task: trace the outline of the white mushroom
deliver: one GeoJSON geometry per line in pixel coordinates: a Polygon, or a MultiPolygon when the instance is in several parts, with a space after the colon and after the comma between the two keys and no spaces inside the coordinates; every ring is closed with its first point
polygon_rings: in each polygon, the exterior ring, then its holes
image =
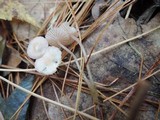
{"type": "Polygon", "coordinates": [[[52,46],[48,47],[44,55],[40,58],[35,61],[35,69],[39,72],[46,75],[50,75],[56,72],[57,71],[57,67],[60,65],[61,61],[61,54],[62,54],[60,50],[59,49],[59,48],[53,46],[51,47],[52,46]]]}
{"type": "Polygon", "coordinates": [[[66,40],[64,39],[69,39],[69,37],[68,33],[64,32],[64,31],[57,27],[53,27],[55,28],[51,28],[46,34],[45,37],[50,45],[58,47],[58,45],[57,41],[59,41],[60,42],[66,40]]]}
{"type": "Polygon", "coordinates": [[[72,34],[73,36],[77,36],[78,34],[77,35],[77,30],[73,27],[69,26],[69,23],[67,22],[62,23],[59,27],[57,27],[52,28],[46,33],[45,37],[50,45],[57,46],[58,46],[58,45],[57,41],[66,46],[71,44],[75,41],[71,38],[72,34]]]}
{"type": "Polygon", "coordinates": [[[30,41],[27,49],[27,53],[29,57],[33,59],[37,59],[43,56],[45,52],[48,47],[48,41],[43,37],[35,37],[34,39],[30,41]]]}
{"type": "Polygon", "coordinates": [[[61,24],[60,27],[60,28],[64,30],[71,35],[77,36],[78,35],[77,30],[73,27],[70,26],[68,22],[65,22],[61,24]]]}

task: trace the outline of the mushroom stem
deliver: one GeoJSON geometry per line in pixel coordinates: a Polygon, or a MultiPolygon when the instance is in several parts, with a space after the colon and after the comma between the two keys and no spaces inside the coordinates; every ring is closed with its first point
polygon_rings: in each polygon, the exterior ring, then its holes
{"type": "MultiPolygon", "coordinates": [[[[90,69],[86,69],[90,71],[89,72],[90,76],[89,74],[90,79],[89,81],[84,73],[83,74],[84,80],[87,84],[90,89],[91,93],[91,94],[93,98],[94,103],[97,104],[98,102],[98,94],[94,83],[91,75],[90,69]]],[[[58,45],[65,50],[70,54],[72,55],[72,56],[75,60],[75,62],[78,68],[78,69],[80,73],[81,69],[78,61],[76,56],[66,47],[59,42],[60,41],[57,41],[58,45]]]]}
{"type": "MultiPolygon", "coordinates": [[[[98,93],[96,89],[96,86],[95,86],[91,71],[89,65],[90,64],[86,64],[87,71],[89,76],[90,82],[86,84],[89,84],[87,85],[93,84],[91,86],[93,90],[90,92],[94,92],[91,94],[93,95],[93,99],[95,103],[98,103],[98,93]]],[[[76,41],[79,45],[81,49],[84,56],[85,64],[87,61],[87,55],[84,47],[77,37],[73,36],[71,36],[72,39],[76,41]]]]}

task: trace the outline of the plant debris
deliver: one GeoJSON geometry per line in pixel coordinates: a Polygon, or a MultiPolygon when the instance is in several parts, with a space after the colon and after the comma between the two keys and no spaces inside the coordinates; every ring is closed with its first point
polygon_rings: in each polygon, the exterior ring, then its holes
{"type": "MultiPolygon", "coordinates": [[[[160,42],[159,38],[160,26],[160,15],[158,7],[158,0],[150,1],[145,3],[141,0],[136,1],[128,0],[65,0],[60,1],[52,0],[28,0],[27,2],[23,0],[15,1],[8,1],[0,0],[1,19],[0,24],[2,40],[0,38],[0,60],[2,61],[0,65],[0,110],[2,119],[15,119],[42,120],[46,119],[55,120],[63,119],[68,120],[70,119],[77,120],[89,119],[94,120],[103,120],[107,119],[112,120],[116,119],[121,120],[127,119],[136,113],[133,110],[137,110],[136,117],[141,120],[146,119],[152,120],[159,119],[159,115],[160,103],[159,105],[160,91],[159,87],[160,79],[160,57],[160,42]],[[43,52],[37,59],[27,55],[27,49],[33,39],[37,37],[45,38],[49,31],[49,39],[54,40],[54,36],[68,40],[63,44],[57,41],[60,50],[52,52],[47,48],[54,48],[54,44],[47,45],[43,52]],[[62,25],[65,33],[59,32],[52,34],[52,28],[59,29],[62,25]],[[143,8],[134,9],[137,5],[139,6],[142,1],[143,8]],[[46,75],[42,74],[46,70],[53,70],[46,75]],[[151,83],[149,89],[145,83],[151,83]],[[43,57],[43,62],[36,63],[43,57]],[[40,71],[36,70],[35,66],[40,67],[40,71]],[[157,9],[154,13],[150,8],[157,9]],[[67,23],[67,29],[63,23],[67,23]],[[40,23],[43,25],[38,29],[40,23]],[[55,63],[53,66],[49,63],[55,63]],[[133,106],[132,102],[137,104],[133,106]],[[142,22],[138,22],[141,18],[142,22]],[[58,54],[58,51],[63,54],[58,54]],[[68,33],[71,35],[66,35],[68,33]]],[[[41,51],[41,47],[34,47],[41,51]]],[[[35,46],[40,42],[39,39],[35,46]]],[[[32,50],[29,52],[32,54],[32,50]]]]}
{"type": "Polygon", "coordinates": [[[0,3],[1,8],[0,9],[1,14],[0,15],[0,19],[7,20],[11,21],[13,18],[19,19],[19,20],[27,22],[37,27],[40,27],[39,23],[37,23],[35,19],[34,19],[29,15],[25,9],[25,8],[22,4],[17,1],[3,0],[1,0],[0,3]]]}

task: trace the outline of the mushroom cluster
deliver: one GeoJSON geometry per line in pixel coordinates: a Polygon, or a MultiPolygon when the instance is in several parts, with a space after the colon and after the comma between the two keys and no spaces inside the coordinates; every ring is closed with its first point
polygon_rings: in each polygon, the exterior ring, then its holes
{"type": "Polygon", "coordinates": [[[36,37],[32,40],[31,40],[28,46],[27,51],[28,56],[33,59],[37,59],[35,61],[35,68],[38,72],[43,74],[46,75],[50,75],[56,72],[57,71],[57,67],[60,65],[61,61],[61,52],[59,48],[52,46],[50,46],[49,47],[48,42],[44,37],[36,37]]]}
{"type": "Polygon", "coordinates": [[[61,55],[62,53],[58,47],[59,47],[57,42],[61,43],[63,45],[69,45],[73,42],[74,42],[71,37],[73,34],[73,36],[77,36],[77,32],[75,28],[70,26],[69,27],[69,23],[65,22],[58,27],[55,27],[51,29],[46,33],[45,38],[40,36],[36,37],[30,41],[27,49],[27,53],[30,58],[35,59],[35,68],[38,72],[43,74],[46,75],[50,75],[56,72],[57,71],[57,67],[60,65],[61,61],[61,55]],[[50,45],[52,46],[49,46],[50,45]]]}

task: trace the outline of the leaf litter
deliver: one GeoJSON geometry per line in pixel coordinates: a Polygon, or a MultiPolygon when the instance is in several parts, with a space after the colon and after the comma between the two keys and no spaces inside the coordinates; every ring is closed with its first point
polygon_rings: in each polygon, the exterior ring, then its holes
{"type": "MultiPolygon", "coordinates": [[[[124,20],[117,12],[128,2],[124,3],[117,0],[113,2],[110,6],[112,6],[112,10],[107,10],[98,17],[95,21],[91,22],[88,29],[80,29],[79,39],[84,40],[83,45],[88,55],[90,54],[93,48],[93,57],[92,53],[88,63],[89,64],[94,78],[94,83],[97,87],[100,102],[97,105],[92,102],[93,95],[90,95],[90,89],[88,89],[87,85],[82,79],[81,75],[83,71],[78,72],[77,68],[72,63],[66,66],[62,62],[62,65],[57,72],[58,73],[46,77],[34,71],[29,71],[29,68],[33,68],[32,64],[33,60],[29,59],[24,50],[26,50],[28,41],[27,38],[19,39],[19,34],[16,41],[10,40],[9,44],[19,52],[20,56],[24,60],[14,66],[7,65],[0,65],[3,67],[10,68],[11,71],[7,77],[13,73],[22,75],[26,74],[37,74],[36,79],[31,93],[27,92],[31,95],[35,96],[34,92],[41,86],[45,86],[47,81],[50,87],[42,88],[44,93],[37,97],[43,100],[43,102],[48,104],[42,104],[41,100],[36,101],[36,105],[28,109],[34,110],[29,114],[32,114],[29,119],[46,119],[48,115],[49,119],[57,118],[58,119],[83,119],[86,117],[92,119],[114,119],[123,119],[127,118],[128,112],[127,112],[131,104],[130,100],[124,101],[123,106],[117,106],[122,103],[126,96],[129,95],[130,89],[126,88],[131,88],[137,84],[137,80],[140,73],[143,78],[139,77],[143,80],[144,76],[149,77],[149,81],[151,82],[151,88],[148,92],[143,104],[140,109],[139,119],[147,118],[148,119],[154,119],[158,113],[158,103],[159,93],[157,84],[159,80],[158,75],[156,70],[159,70],[158,65],[159,53],[160,49],[158,37],[159,33],[159,29],[146,36],[136,37],[139,39],[125,44],[115,45],[113,50],[105,52],[105,47],[106,48],[118,43],[122,42],[137,35],[144,33],[158,26],[159,24],[159,14],[158,14],[146,24],[139,27],[133,19],[124,20]],[[143,65],[142,72],[139,71],[139,64],[143,65]],[[63,112],[58,112],[52,116],[52,111],[61,111],[63,112]],[[63,91],[61,90],[62,86],[61,86],[64,80],[65,80],[63,91]],[[112,83],[115,79],[119,79],[109,86],[105,85],[112,83]],[[68,105],[68,100],[72,102],[72,106],[68,105]],[[144,59],[143,64],[141,63],[142,59],[141,54],[144,59]],[[54,105],[49,105],[48,102],[54,103],[54,105]],[[145,74],[152,69],[153,69],[149,74],[145,74]],[[48,99],[46,98],[52,98],[52,102],[48,99]],[[152,66],[155,62],[157,66],[152,66]],[[116,109],[117,114],[113,113],[116,109]],[[98,51],[104,50],[102,53],[98,51]],[[155,75],[151,77],[153,72],[155,75]],[[52,97],[56,95],[56,99],[52,97]],[[40,105],[42,109],[38,109],[40,105]],[[75,113],[68,112],[70,111],[75,112],[75,113]],[[49,90],[53,91],[48,93],[49,90]],[[23,73],[20,72],[22,69],[23,73]]],[[[57,6],[56,10],[48,17],[39,31],[38,34],[44,34],[47,29],[47,25],[53,16],[58,14],[59,15],[49,27],[62,23],[66,18],[75,26],[79,29],[78,26],[85,25],[85,21],[91,7],[93,1],[72,2],[74,3],[63,1],[65,2],[55,3],[57,6]],[[81,10],[77,7],[81,5],[81,10]],[[75,14],[76,9],[77,13],[75,14]]],[[[81,53],[82,47],[80,46],[78,50],[75,47],[77,43],[75,42],[68,48],[74,52],[76,56],[80,58],[85,57],[81,53]]],[[[70,55],[65,50],[63,53],[64,63],[69,60],[70,55]]],[[[81,67],[85,66],[82,60],[79,58],[81,67]]],[[[16,35],[17,29],[13,29],[16,35]]],[[[46,0],[42,2],[47,4],[46,0]]],[[[134,97],[133,93],[130,97],[134,97]]],[[[5,85],[1,86],[2,89],[5,85]]],[[[85,69],[83,73],[86,73],[85,69]]]]}
{"type": "Polygon", "coordinates": [[[1,7],[0,11],[2,14],[0,15],[0,19],[7,20],[11,21],[13,18],[17,18],[16,19],[24,21],[29,23],[37,27],[41,27],[38,25],[40,24],[35,21],[37,20],[35,20],[29,15],[25,9],[25,6],[24,6],[20,3],[17,1],[3,0],[1,1],[0,2],[1,7]]]}

